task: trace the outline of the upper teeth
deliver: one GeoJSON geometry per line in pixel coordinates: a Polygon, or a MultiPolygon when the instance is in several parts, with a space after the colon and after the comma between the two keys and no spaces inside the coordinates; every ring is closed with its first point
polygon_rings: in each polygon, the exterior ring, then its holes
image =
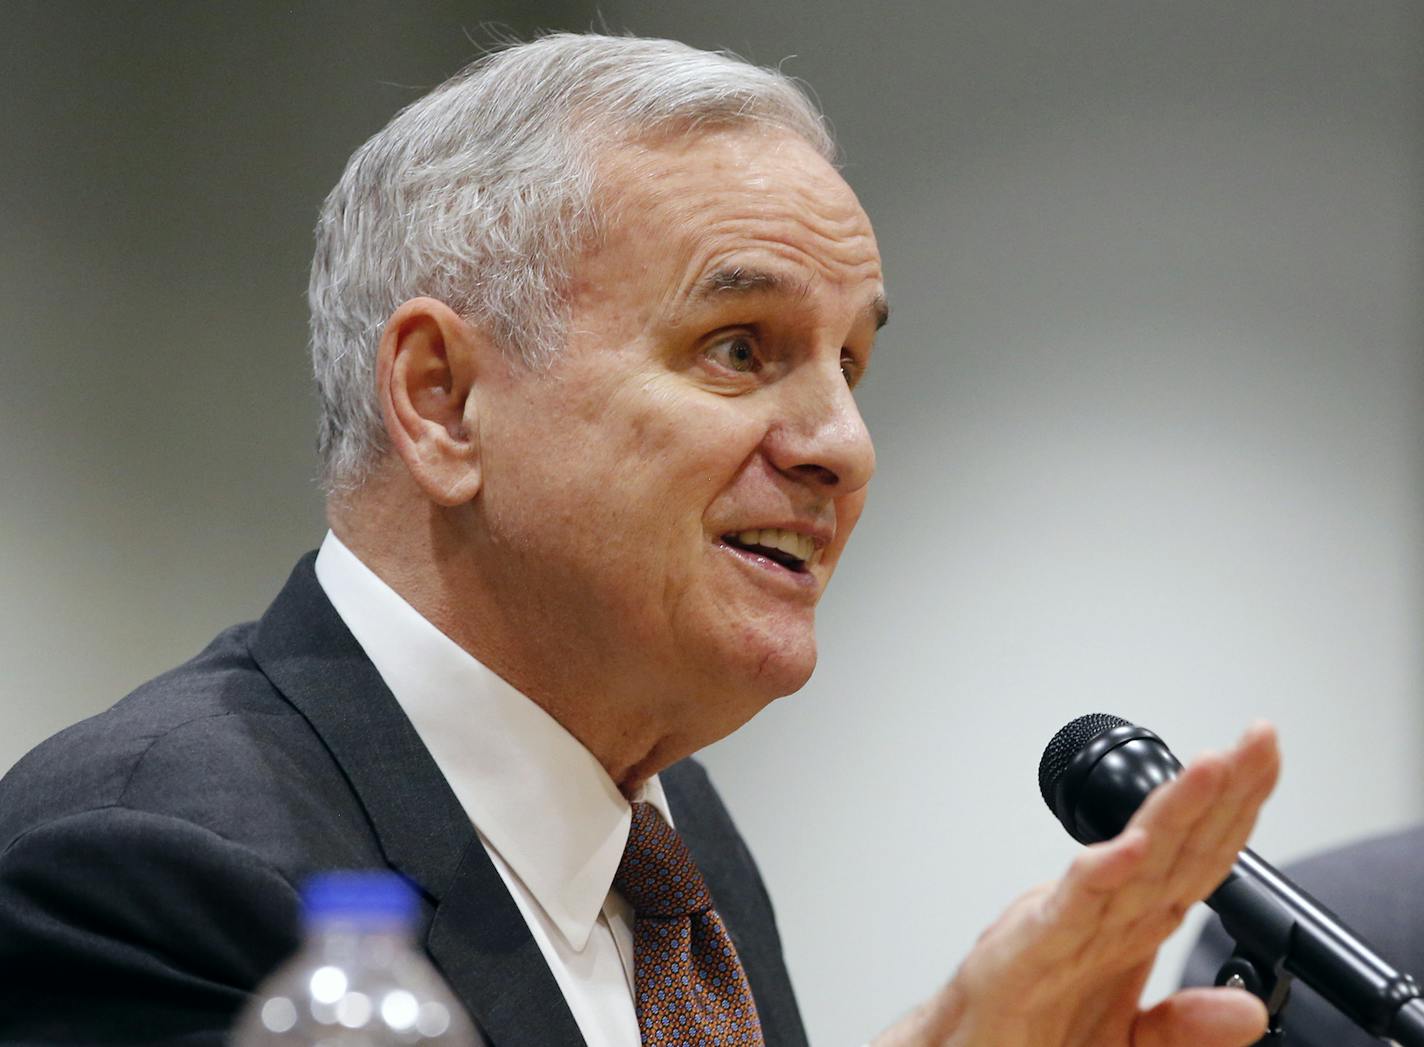
{"type": "Polygon", "coordinates": [[[740,543],[779,550],[788,554],[803,562],[810,561],[816,550],[814,540],[807,535],[783,529],[759,529],[739,532],[736,537],[740,543]]]}

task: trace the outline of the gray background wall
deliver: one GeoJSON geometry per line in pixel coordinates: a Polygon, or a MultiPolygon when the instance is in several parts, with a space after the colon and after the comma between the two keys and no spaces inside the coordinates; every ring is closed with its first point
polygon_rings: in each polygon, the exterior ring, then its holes
{"type": "MultiPolygon", "coordinates": [[[[877,225],[896,311],[861,399],[881,455],[869,511],[822,613],[823,663],[811,685],[706,754],[771,883],[814,1043],[857,1043],[948,975],[983,925],[1022,888],[1056,874],[1074,850],[1037,799],[1033,770],[1047,736],[1074,714],[1110,710],[1152,726],[1183,753],[1226,742],[1253,715],[1281,725],[1287,771],[1256,838],[1259,850],[1282,858],[1424,814],[1424,563],[1424,8],[1414,2],[1144,2],[708,5],[666,0],[653,11],[618,1],[599,5],[608,26],[735,50],[808,79],[836,124],[851,180],[877,225]]],[[[600,17],[590,5],[505,3],[7,4],[0,8],[0,360],[0,655],[4,663],[0,764],[199,648],[222,625],[260,613],[297,555],[321,539],[304,350],[304,276],[315,209],[350,151],[400,107],[473,56],[482,26],[588,28],[600,17]]],[[[1181,940],[1167,952],[1150,991],[1172,984],[1181,940]]]]}

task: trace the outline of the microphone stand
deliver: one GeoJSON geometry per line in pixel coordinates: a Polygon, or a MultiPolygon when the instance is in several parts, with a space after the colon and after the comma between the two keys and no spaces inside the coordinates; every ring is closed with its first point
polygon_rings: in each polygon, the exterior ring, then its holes
{"type": "Polygon", "coordinates": [[[1216,984],[1247,989],[1265,1002],[1270,1016],[1267,1034],[1254,1047],[1279,1047],[1286,1042],[1281,1020],[1294,976],[1304,977],[1325,999],[1370,1034],[1403,1047],[1424,1047],[1424,996],[1414,978],[1393,969],[1340,926],[1334,916],[1248,849],[1240,853],[1234,870],[1207,901],[1222,918],[1223,927],[1236,944],[1235,952],[1219,971],[1216,984]]]}
{"type": "Polygon", "coordinates": [[[1267,1033],[1252,1047],[1281,1047],[1287,1042],[1282,1020],[1284,1009],[1289,999],[1293,977],[1281,967],[1285,956],[1264,962],[1258,957],[1251,956],[1245,948],[1238,943],[1231,957],[1222,965],[1215,979],[1215,985],[1244,989],[1255,995],[1265,1003],[1268,1011],[1267,1033]]]}

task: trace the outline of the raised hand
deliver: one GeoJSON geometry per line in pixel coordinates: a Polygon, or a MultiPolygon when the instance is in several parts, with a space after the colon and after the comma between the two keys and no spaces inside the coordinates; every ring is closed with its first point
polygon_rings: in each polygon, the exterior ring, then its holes
{"type": "Polygon", "coordinates": [[[1118,838],[1086,848],[1060,880],[1033,890],[1018,899],[983,935],[944,990],[874,1042],[876,1047],[1246,1047],[1265,1033],[1266,1009],[1254,996],[1239,990],[1197,989],[1180,992],[1144,1012],[1138,1001],[1159,945],[1180,923],[1190,905],[1206,896],[1226,877],[1279,773],[1279,754],[1274,729],[1262,723],[1251,728],[1230,752],[1198,756],[1176,780],[1154,791],[1118,838]]]}

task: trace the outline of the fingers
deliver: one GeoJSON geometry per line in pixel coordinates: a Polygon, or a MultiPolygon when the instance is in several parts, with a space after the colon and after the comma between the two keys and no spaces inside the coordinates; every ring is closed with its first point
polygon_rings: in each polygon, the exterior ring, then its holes
{"type": "Polygon", "coordinates": [[[1185,770],[1174,789],[1159,789],[1148,798],[1131,823],[1162,839],[1166,846],[1153,848],[1146,861],[1144,872],[1166,879],[1165,892],[1186,905],[1212,891],[1225,876],[1236,854],[1245,846],[1261,806],[1276,782],[1280,761],[1273,728],[1261,723],[1248,730],[1236,747],[1224,754],[1209,754],[1195,761],[1185,770]]]}
{"type": "Polygon", "coordinates": [[[1176,782],[1151,794],[1129,824],[1147,832],[1154,843],[1144,863],[1144,877],[1165,879],[1167,892],[1187,903],[1209,892],[1221,881],[1252,830],[1259,808],[1274,785],[1280,764],[1273,728],[1262,724],[1249,729],[1237,746],[1223,754],[1207,754],[1190,763],[1176,782]]]}
{"type": "Polygon", "coordinates": [[[1264,1004],[1256,997],[1242,990],[1228,989],[1189,989],[1175,994],[1139,1016],[1132,1030],[1131,1047],[1250,1047],[1266,1032],[1267,1014],[1264,1004]]]}

